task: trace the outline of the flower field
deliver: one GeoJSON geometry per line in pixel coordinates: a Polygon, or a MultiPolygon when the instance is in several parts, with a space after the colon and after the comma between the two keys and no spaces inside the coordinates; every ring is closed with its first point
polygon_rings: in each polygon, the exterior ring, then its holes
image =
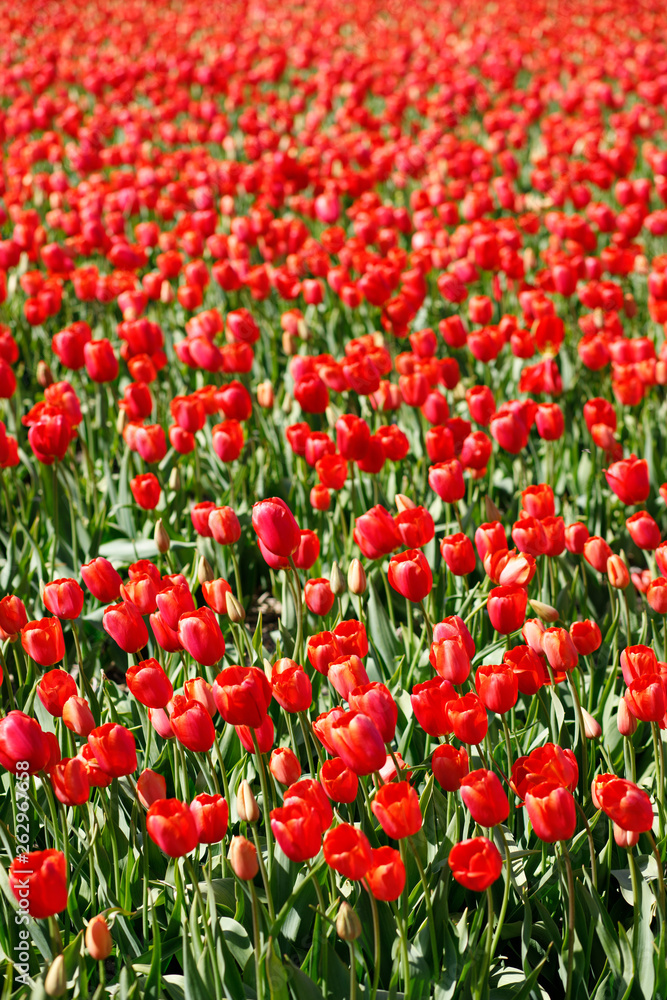
{"type": "Polygon", "coordinates": [[[491,2],[268,0],[36,3],[19,0],[4,13],[0,68],[0,917],[1,999],[54,997],[165,1000],[667,1000],[667,942],[665,929],[667,650],[667,16],[658,0],[491,2]]]}

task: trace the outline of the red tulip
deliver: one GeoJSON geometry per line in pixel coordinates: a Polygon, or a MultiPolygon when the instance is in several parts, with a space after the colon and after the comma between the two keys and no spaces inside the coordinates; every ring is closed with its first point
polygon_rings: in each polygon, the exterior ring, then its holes
{"type": "Polygon", "coordinates": [[[83,607],[84,595],[80,586],[74,579],[61,579],[48,583],[44,587],[42,597],[45,606],[49,612],[59,618],[72,619],[78,618],[83,607]]]}
{"type": "Polygon", "coordinates": [[[148,810],[146,818],[146,825],[147,833],[153,841],[164,853],[173,858],[181,857],[193,851],[196,847],[199,841],[198,831],[195,819],[188,805],[172,798],[158,800],[152,803],[148,810]]]}
{"type": "Polygon", "coordinates": [[[510,664],[503,663],[501,664],[484,664],[479,666],[475,675],[475,686],[478,694],[485,707],[494,713],[503,714],[513,708],[516,703],[518,695],[518,679],[510,664]]]}
{"type": "Polygon", "coordinates": [[[212,611],[208,608],[201,608],[182,614],[178,621],[178,637],[184,649],[200,664],[206,666],[213,666],[223,657],[225,650],[225,642],[217,621],[212,611]]]}
{"type": "Polygon", "coordinates": [[[332,801],[350,803],[355,800],[358,790],[358,779],[357,774],[346,766],[340,758],[336,757],[325,761],[322,765],[320,772],[320,781],[326,793],[332,801]]]}
{"type": "Polygon", "coordinates": [[[600,774],[592,782],[592,794],[594,806],[602,809],[622,830],[639,833],[651,830],[653,823],[653,809],[648,794],[634,783],[611,774],[600,774]]]}
{"type": "Polygon", "coordinates": [[[301,666],[288,658],[282,658],[273,664],[271,679],[273,697],[284,710],[292,713],[307,710],[312,702],[312,684],[307,674],[301,666]]]}
{"type": "Polygon", "coordinates": [[[109,561],[103,557],[99,557],[81,567],[81,575],[87,587],[96,599],[104,603],[118,599],[122,581],[120,576],[109,561]]]}
{"type": "Polygon", "coordinates": [[[166,779],[158,773],[149,769],[145,769],[139,776],[137,780],[137,796],[142,805],[147,809],[156,801],[166,797],[166,779]]]}
{"type": "Polygon", "coordinates": [[[466,888],[479,892],[483,891],[495,882],[502,872],[502,858],[496,846],[485,837],[477,837],[457,843],[451,848],[448,858],[448,863],[455,879],[466,888]]]}
{"type": "Polygon", "coordinates": [[[393,589],[412,602],[417,603],[423,601],[430,592],[433,585],[433,577],[428,561],[422,552],[417,549],[411,549],[391,557],[389,564],[388,579],[393,589]]]}
{"type": "Polygon", "coordinates": [[[607,483],[623,504],[628,505],[643,503],[648,499],[650,488],[647,460],[641,460],[632,455],[629,459],[619,461],[611,465],[605,472],[607,483]]]}
{"type": "Polygon", "coordinates": [[[65,757],[49,769],[49,777],[56,797],[63,805],[70,806],[81,805],[89,799],[90,786],[85,764],[77,757],[69,759],[65,757]]]}
{"type": "Polygon", "coordinates": [[[371,718],[376,725],[385,743],[389,743],[394,739],[398,715],[398,708],[388,688],[380,682],[370,682],[354,688],[348,695],[348,702],[351,709],[365,714],[371,718]]]}
{"type": "Polygon", "coordinates": [[[301,538],[299,527],[289,507],[279,498],[270,498],[254,504],[252,515],[252,524],[260,540],[269,551],[279,556],[287,557],[291,555],[298,549],[301,538]]]}
{"type": "Polygon", "coordinates": [[[434,777],[445,790],[451,792],[458,790],[462,780],[469,772],[468,755],[465,747],[458,748],[446,743],[438,745],[432,756],[431,764],[434,777]]]}
{"type": "Polygon", "coordinates": [[[283,807],[271,810],[270,817],[271,829],[276,840],[283,852],[290,860],[300,863],[313,857],[320,851],[322,836],[321,822],[318,815],[301,798],[292,798],[283,807]]]}
{"type": "Polygon", "coordinates": [[[370,844],[365,834],[360,830],[348,823],[343,823],[328,831],[324,838],[323,849],[325,860],[329,866],[350,880],[360,880],[367,874],[372,862],[372,854],[370,844]]]}
{"type": "Polygon", "coordinates": [[[429,485],[445,503],[455,503],[463,498],[465,494],[465,484],[463,476],[463,467],[457,459],[453,459],[432,465],[429,469],[428,477],[429,485]]]}
{"type": "Polygon", "coordinates": [[[371,864],[365,876],[365,880],[373,896],[377,899],[383,901],[392,901],[398,899],[404,889],[406,880],[406,872],[399,851],[388,846],[371,850],[371,864]]]}
{"type": "Polygon", "coordinates": [[[53,669],[44,674],[37,685],[37,693],[40,700],[48,712],[55,717],[62,717],[64,705],[68,698],[78,693],[75,681],[66,671],[59,669],[53,669]]]}
{"type": "Polygon", "coordinates": [[[206,708],[199,702],[182,695],[176,695],[172,701],[169,719],[172,729],[178,741],[185,747],[193,752],[204,753],[210,750],[215,740],[215,731],[211,717],[206,708]]]}
{"type": "Polygon", "coordinates": [[[0,627],[7,635],[12,636],[18,634],[28,621],[26,610],[23,601],[15,595],[8,595],[0,600],[0,627]]]}
{"type": "Polygon", "coordinates": [[[105,630],[116,642],[121,649],[128,653],[136,653],[148,643],[148,631],[139,610],[131,603],[124,602],[105,609],[102,623],[105,630]]]}
{"type": "Polygon", "coordinates": [[[18,902],[20,913],[27,913],[34,919],[46,919],[66,909],[68,895],[66,861],[62,852],[52,849],[22,853],[12,861],[9,870],[9,885],[18,902]]]}
{"type": "Polygon", "coordinates": [[[116,778],[130,774],[136,770],[137,762],[135,740],[131,732],[122,725],[111,722],[93,729],[88,736],[88,743],[99,766],[109,775],[116,778]]]}
{"type": "Polygon", "coordinates": [[[24,770],[29,774],[35,774],[44,769],[50,761],[51,752],[49,744],[38,721],[19,710],[13,710],[0,720],[0,765],[12,773],[17,774],[24,770]]]}
{"type": "Polygon", "coordinates": [[[455,736],[462,742],[469,744],[476,745],[482,742],[488,729],[488,722],[485,708],[480,699],[474,693],[468,693],[462,697],[448,702],[447,711],[450,724],[455,736]]]}
{"type": "Polygon", "coordinates": [[[329,732],[329,738],[334,751],[343,760],[344,764],[360,776],[373,773],[384,765],[386,758],[386,751],[382,737],[374,723],[366,714],[350,711],[342,714],[332,722],[329,732]]]}
{"type": "Polygon", "coordinates": [[[190,809],[196,828],[199,843],[210,844],[219,843],[224,837],[227,831],[229,811],[228,805],[224,798],[218,794],[211,795],[204,793],[199,793],[190,804],[190,809]]]}
{"type": "Polygon", "coordinates": [[[21,644],[26,653],[41,666],[49,666],[62,660],[65,653],[65,647],[61,624],[58,618],[54,617],[26,623],[21,630],[21,644]]]}
{"type": "Polygon", "coordinates": [[[419,684],[414,687],[410,696],[412,709],[418,723],[427,734],[436,737],[442,736],[450,731],[450,727],[446,712],[446,704],[452,699],[458,697],[452,683],[448,680],[438,677],[419,684]]]}
{"type": "Polygon", "coordinates": [[[461,797],[475,822],[484,827],[492,827],[505,821],[509,814],[509,801],[500,781],[494,772],[481,768],[471,772],[462,778],[460,784],[461,797]]]}
{"type": "Polygon", "coordinates": [[[291,785],[284,794],[284,801],[287,802],[293,799],[298,799],[304,802],[318,815],[323,833],[330,827],[333,820],[333,810],[320,782],[312,778],[306,778],[291,785]]]}
{"type": "Polygon", "coordinates": [[[150,708],[164,708],[173,696],[173,687],[162,667],[153,657],[141,661],[127,669],[126,682],[131,692],[140,703],[150,708]]]}
{"type": "Polygon", "coordinates": [[[271,685],[263,671],[255,667],[230,666],[224,669],[217,675],[213,688],[213,693],[216,705],[223,719],[231,725],[240,725],[258,728],[265,720],[272,695],[271,685]]]}
{"type": "Polygon", "coordinates": [[[540,839],[548,843],[552,843],[558,840],[566,840],[572,837],[576,828],[576,812],[574,798],[566,788],[551,781],[543,781],[530,788],[525,795],[525,806],[534,831],[540,839]]]}
{"type": "Polygon", "coordinates": [[[492,626],[500,633],[507,635],[519,629],[524,621],[527,602],[527,592],[520,586],[507,586],[492,589],[489,593],[487,600],[487,607],[492,626]]]}
{"type": "Polygon", "coordinates": [[[326,616],[334,605],[335,597],[328,579],[322,578],[307,580],[304,589],[304,597],[306,605],[311,612],[320,616],[326,616]]]}
{"type": "Polygon", "coordinates": [[[400,839],[417,833],[422,825],[422,818],[418,795],[406,780],[382,785],[377,791],[371,803],[371,809],[386,834],[393,839],[400,839]]]}
{"type": "Polygon", "coordinates": [[[389,554],[400,545],[400,539],[393,519],[386,509],[380,505],[376,505],[365,514],[355,519],[354,540],[361,550],[363,555],[368,559],[378,559],[389,554]]]}
{"type": "Polygon", "coordinates": [[[288,786],[293,784],[298,781],[301,775],[301,767],[298,759],[295,754],[290,748],[283,747],[279,747],[273,750],[269,763],[269,768],[275,780],[281,784],[288,786]]]}

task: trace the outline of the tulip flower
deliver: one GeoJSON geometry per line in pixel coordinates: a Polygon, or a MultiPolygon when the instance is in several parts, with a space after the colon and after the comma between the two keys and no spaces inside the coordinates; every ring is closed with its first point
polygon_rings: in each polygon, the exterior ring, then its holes
{"type": "Polygon", "coordinates": [[[139,610],[132,603],[124,602],[106,608],[103,617],[102,623],[105,630],[116,642],[121,649],[128,653],[136,653],[148,643],[148,631],[139,610]]]}
{"type": "Polygon", "coordinates": [[[81,567],[81,575],[87,587],[96,599],[104,603],[115,600],[119,597],[122,580],[120,576],[109,561],[103,557],[99,557],[81,567]]]}
{"type": "Polygon", "coordinates": [[[292,861],[300,863],[313,857],[320,851],[322,836],[321,822],[318,815],[301,799],[296,797],[282,807],[271,810],[270,815],[271,829],[278,844],[286,856],[292,861]]]}
{"type": "Polygon", "coordinates": [[[461,780],[459,788],[462,800],[470,812],[473,819],[480,825],[486,827],[492,827],[505,821],[509,814],[509,801],[500,781],[496,774],[483,768],[465,774],[461,780]]]}
{"type": "Polygon", "coordinates": [[[43,591],[43,599],[46,609],[58,618],[73,619],[78,618],[83,608],[84,594],[78,583],[72,579],[59,579],[45,585],[43,591]]]}
{"type": "Polygon", "coordinates": [[[13,710],[0,720],[0,765],[15,775],[23,768],[29,774],[35,774],[44,769],[50,760],[50,747],[38,721],[19,710],[13,710]]]}
{"type": "Polygon", "coordinates": [[[64,706],[68,698],[78,693],[75,681],[66,671],[59,669],[53,669],[44,674],[39,681],[37,687],[37,694],[42,704],[50,714],[56,717],[62,717],[64,706]]]}
{"type": "Polygon", "coordinates": [[[173,687],[161,665],[153,658],[148,658],[128,668],[126,675],[126,683],[134,697],[142,704],[150,708],[164,708],[173,696],[173,687]]]}
{"type": "Polygon", "coordinates": [[[431,570],[426,558],[419,549],[411,549],[391,557],[389,564],[388,575],[389,582],[393,589],[412,602],[417,603],[423,601],[430,592],[433,585],[433,579],[431,570]]]}
{"type": "Polygon", "coordinates": [[[616,462],[605,471],[607,482],[610,487],[623,504],[628,505],[643,503],[647,500],[650,490],[648,467],[646,460],[637,458],[633,454],[629,459],[616,462]]]}
{"type": "Polygon", "coordinates": [[[57,617],[52,617],[26,623],[21,630],[21,644],[26,653],[41,666],[49,666],[58,662],[64,657],[65,647],[61,624],[57,617]]]}
{"type": "Polygon", "coordinates": [[[272,694],[271,685],[263,672],[255,667],[231,666],[223,670],[217,675],[213,688],[213,694],[217,708],[224,720],[232,725],[242,725],[257,728],[261,725],[266,717],[272,694]]]}
{"type": "Polygon", "coordinates": [[[299,546],[300,540],[300,531],[295,518],[288,506],[279,498],[273,498],[260,501],[253,506],[252,517],[252,524],[260,540],[269,551],[279,556],[287,557],[293,554],[299,546]]]}
{"type": "Polygon", "coordinates": [[[333,802],[351,803],[355,800],[358,790],[358,778],[356,773],[345,765],[341,759],[337,757],[325,761],[322,765],[320,771],[320,782],[327,795],[333,802]]]}
{"type": "Polygon", "coordinates": [[[386,758],[385,744],[373,720],[361,712],[349,711],[338,716],[331,724],[328,735],[333,749],[348,767],[359,776],[366,775],[378,770],[384,765],[386,758]]]}
{"type": "Polygon", "coordinates": [[[387,846],[371,850],[371,864],[365,876],[365,880],[372,895],[377,899],[383,901],[392,901],[398,899],[404,889],[406,880],[406,871],[398,850],[387,846]]]}
{"type": "Polygon", "coordinates": [[[156,801],[166,797],[166,779],[158,773],[149,769],[145,769],[139,776],[137,780],[137,796],[142,805],[147,809],[156,801]]]}
{"type": "Polygon", "coordinates": [[[66,909],[68,896],[66,862],[64,856],[59,850],[45,849],[21,854],[12,861],[9,870],[9,885],[19,904],[19,911],[28,913],[35,919],[46,919],[66,909]]]}
{"type": "Polygon", "coordinates": [[[377,791],[371,803],[371,809],[386,834],[394,839],[400,839],[417,833],[422,825],[422,818],[418,795],[406,780],[382,785],[377,791]]]}
{"type": "Polygon", "coordinates": [[[218,794],[210,795],[202,792],[194,798],[190,805],[190,810],[194,820],[199,842],[207,844],[219,843],[224,837],[227,831],[229,810],[228,805],[224,798],[218,794]]]}
{"type": "Polygon", "coordinates": [[[506,635],[518,630],[524,621],[527,602],[527,593],[521,586],[503,586],[492,589],[489,593],[487,600],[487,607],[492,626],[500,633],[506,635]]]}
{"type": "Polygon", "coordinates": [[[67,806],[81,805],[89,799],[90,785],[85,765],[80,759],[76,758],[63,758],[49,770],[49,776],[56,798],[62,803],[67,806]]]}
{"type": "Polygon", "coordinates": [[[496,846],[485,837],[476,837],[454,845],[449,852],[448,863],[455,879],[466,888],[479,892],[484,891],[498,879],[502,870],[502,858],[496,846]]]}
{"type": "Polygon", "coordinates": [[[346,878],[353,880],[360,880],[365,877],[372,863],[372,853],[370,844],[365,834],[360,830],[348,823],[343,823],[325,833],[323,844],[323,850],[325,859],[328,865],[346,878]]]}
{"type": "Polygon", "coordinates": [[[169,721],[175,736],[182,745],[193,752],[204,753],[210,750],[215,740],[215,731],[211,717],[206,708],[197,701],[190,699],[183,695],[178,695],[172,700],[169,721]]]}
{"type": "Polygon", "coordinates": [[[592,785],[592,793],[594,805],[603,810],[622,830],[639,833],[651,830],[653,823],[653,809],[648,794],[634,783],[611,774],[601,774],[594,779],[592,785]]]}
{"type": "Polygon", "coordinates": [[[333,812],[331,806],[320,782],[312,778],[306,778],[291,785],[284,794],[284,802],[297,798],[307,804],[318,816],[323,833],[330,827],[333,820],[333,812]]]}
{"type": "Polygon", "coordinates": [[[131,732],[119,724],[110,722],[96,728],[91,731],[88,736],[88,743],[99,766],[109,775],[116,778],[133,773],[136,769],[137,763],[135,740],[131,732]]]}
{"type": "Polygon", "coordinates": [[[242,836],[234,836],[230,843],[228,855],[228,859],[234,873],[238,878],[244,881],[250,881],[255,878],[259,870],[256,846],[242,836]]]}
{"type": "Polygon", "coordinates": [[[546,780],[534,785],[525,793],[525,806],[534,831],[541,840],[550,843],[560,840],[569,840],[576,830],[576,814],[574,798],[566,788],[551,781],[546,780]]]}
{"type": "Polygon", "coordinates": [[[207,666],[213,666],[221,659],[225,651],[225,642],[217,621],[212,611],[208,607],[199,609],[181,614],[178,623],[177,635],[184,649],[200,664],[207,666]]]}
{"type": "Polygon", "coordinates": [[[150,805],[146,817],[146,827],[149,837],[164,853],[173,858],[181,857],[193,851],[199,842],[199,836],[195,819],[188,805],[174,798],[157,800],[150,805]]]}

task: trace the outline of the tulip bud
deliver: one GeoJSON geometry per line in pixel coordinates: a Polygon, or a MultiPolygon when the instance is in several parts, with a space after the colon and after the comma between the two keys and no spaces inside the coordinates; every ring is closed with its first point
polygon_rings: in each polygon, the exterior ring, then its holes
{"type": "Polygon", "coordinates": [[[358,558],[354,558],[350,564],[348,571],[348,586],[351,592],[358,596],[365,593],[367,586],[367,581],[365,571],[361,562],[358,558]]]}
{"type": "Polygon", "coordinates": [[[624,303],[623,307],[625,315],[629,318],[633,318],[637,312],[637,305],[632,293],[624,293],[624,303]]]}
{"type": "Polygon", "coordinates": [[[602,733],[602,729],[600,725],[597,721],[586,709],[582,707],[582,713],[584,732],[587,739],[598,739],[602,733]]]}
{"type": "Polygon", "coordinates": [[[537,261],[535,253],[532,247],[526,247],[523,252],[523,261],[525,270],[529,271],[534,269],[537,261]]]}
{"type": "Polygon", "coordinates": [[[617,727],[619,732],[622,736],[629,737],[633,735],[637,728],[637,720],[632,714],[628,708],[625,698],[621,698],[619,702],[617,720],[617,727]]]}
{"type": "Polygon", "coordinates": [[[48,996],[59,997],[65,994],[67,987],[67,978],[65,964],[65,960],[63,954],[57,955],[47,973],[44,982],[44,990],[48,996]]]}
{"type": "Polygon", "coordinates": [[[556,622],[559,618],[559,614],[557,610],[551,606],[540,601],[531,599],[529,602],[534,611],[544,620],[548,622],[556,622]]]}
{"type": "Polygon", "coordinates": [[[240,624],[244,621],[246,616],[244,608],[235,596],[229,591],[225,594],[226,600],[226,608],[228,617],[233,624],[240,624]]]}
{"type": "Polygon", "coordinates": [[[160,292],[160,299],[161,303],[166,304],[170,303],[174,297],[174,293],[169,281],[165,280],[161,283],[160,292]]]}
{"type": "Polygon", "coordinates": [[[265,380],[257,386],[257,401],[260,407],[267,409],[271,409],[274,404],[274,393],[272,384],[269,380],[265,380]]]}
{"type": "Polygon", "coordinates": [[[296,337],[291,333],[287,331],[283,331],[282,336],[282,347],[285,354],[289,356],[292,356],[296,354],[298,349],[298,342],[296,337]]]}
{"type": "Polygon", "coordinates": [[[127,411],[123,409],[119,411],[116,420],[116,429],[118,433],[122,435],[128,422],[127,411]]]}
{"type": "Polygon", "coordinates": [[[170,550],[170,538],[163,524],[162,518],[159,518],[155,524],[154,535],[154,541],[158,550],[162,554],[164,554],[170,550]]]}
{"type": "Polygon", "coordinates": [[[417,506],[407,495],[401,494],[395,494],[395,504],[400,514],[406,510],[413,509],[417,506]]]}
{"type": "Polygon", "coordinates": [[[642,275],[648,275],[650,268],[649,262],[646,256],[642,254],[637,254],[634,259],[634,273],[642,275]]]}
{"type": "Polygon", "coordinates": [[[237,812],[240,820],[253,823],[258,821],[260,814],[259,807],[256,799],[248,781],[244,779],[239,786],[236,802],[237,812]]]}
{"type": "Polygon", "coordinates": [[[169,489],[176,492],[180,491],[181,483],[180,474],[178,469],[175,465],[172,469],[169,477],[168,484],[169,489]]]}
{"type": "Polygon", "coordinates": [[[344,900],[340,906],[336,920],[336,930],[339,937],[345,941],[355,941],[360,937],[362,930],[360,919],[352,907],[344,900]]]}
{"type": "Polygon", "coordinates": [[[101,913],[91,919],[87,927],[85,937],[85,945],[91,957],[97,961],[103,961],[110,955],[113,947],[113,943],[110,931],[105,918],[101,913]]]}
{"type": "Polygon", "coordinates": [[[610,585],[616,589],[626,589],[630,582],[630,577],[629,572],[622,558],[619,555],[613,554],[607,559],[607,573],[610,585]]]}
{"type": "Polygon", "coordinates": [[[259,869],[257,857],[257,852],[255,846],[243,836],[234,836],[231,841],[228,854],[228,859],[233,871],[240,880],[252,880],[256,875],[259,869]]]}
{"type": "Polygon", "coordinates": [[[485,504],[486,518],[487,522],[498,522],[502,520],[502,515],[499,509],[489,496],[485,494],[485,504]]]}
{"type": "Polygon", "coordinates": [[[39,360],[37,367],[37,381],[41,388],[45,389],[54,383],[54,378],[50,368],[44,360],[39,360]]]}
{"type": "Polygon", "coordinates": [[[617,823],[613,822],[613,831],[615,843],[620,847],[623,847],[629,850],[637,844],[640,836],[639,832],[626,830],[619,826],[617,823]]]}
{"type": "Polygon", "coordinates": [[[198,580],[201,586],[205,583],[213,581],[215,578],[214,570],[208,561],[205,556],[201,556],[198,565],[198,580]]]}
{"type": "Polygon", "coordinates": [[[347,587],[339,567],[338,563],[334,560],[331,570],[329,582],[331,590],[336,596],[340,596],[345,593],[347,587]]]}

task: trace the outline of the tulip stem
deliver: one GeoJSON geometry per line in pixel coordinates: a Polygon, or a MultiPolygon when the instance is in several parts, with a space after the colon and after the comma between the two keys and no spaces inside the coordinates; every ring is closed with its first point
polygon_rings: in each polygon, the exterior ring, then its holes
{"type": "Polygon", "coordinates": [[[656,768],[656,798],[658,805],[660,836],[660,840],[664,839],[664,810],[663,799],[664,777],[664,761],[662,745],[662,741],[659,728],[657,722],[651,722],[656,768]]]}
{"type": "Polygon", "coordinates": [[[500,939],[501,933],[507,911],[512,872],[509,845],[503,827],[499,826],[500,831],[504,846],[506,865],[506,876],[501,909],[492,942],[489,963],[489,968],[493,958],[500,939]]]}
{"type": "Polygon", "coordinates": [[[370,1000],[375,1000],[379,984],[381,949],[381,941],[378,910],[376,901],[374,896],[367,881],[365,881],[365,885],[368,891],[371,905],[373,922],[374,954],[374,962],[373,977],[370,1000]]]}
{"type": "Polygon", "coordinates": [[[570,670],[567,674],[576,714],[581,744],[582,774],[581,773],[582,785],[582,801],[585,796],[587,787],[588,775],[588,760],[583,715],[576,683],[570,670]]]}
{"type": "MultiPolygon", "coordinates": [[[[258,998],[263,998],[263,987],[261,986],[260,969],[261,944],[260,939],[257,897],[253,883],[250,881],[251,906],[254,944],[254,962],[256,982],[256,993],[258,998]]],[[[258,849],[258,857],[261,856],[258,849]]]]}
{"type": "Polygon", "coordinates": [[[275,919],[275,911],[268,876],[260,846],[257,824],[254,822],[250,823],[257,851],[257,856],[260,872],[266,895],[270,919],[273,924],[275,919]]]}
{"type": "Polygon", "coordinates": [[[413,854],[418,870],[421,882],[423,887],[426,912],[428,922],[434,974],[437,980],[439,969],[437,943],[435,928],[435,922],[432,905],[430,890],[422,863],[412,837],[410,835],[407,839],[413,854]]]}
{"type": "Polygon", "coordinates": [[[356,963],[356,957],[354,941],[349,941],[348,943],[350,959],[350,1000],[357,1000],[357,986],[356,963]]]}
{"type": "Polygon", "coordinates": [[[297,633],[293,653],[293,659],[300,664],[301,649],[303,638],[303,609],[300,582],[297,568],[291,555],[288,560],[295,575],[293,581],[288,575],[288,582],[291,588],[295,607],[295,612],[297,620],[297,633]]]}
{"type": "Polygon", "coordinates": [[[587,834],[591,864],[591,875],[593,887],[597,892],[597,870],[595,852],[595,848],[591,829],[584,811],[578,802],[575,799],[575,804],[585,826],[587,834]]]}
{"type": "MultiPolygon", "coordinates": [[[[315,777],[317,772],[316,771],[310,745],[310,739],[301,711],[298,715],[303,737],[304,745],[306,752],[311,777],[315,777]]],[[[288,720],[288,727],[289,727],[293,745],[296,746],[296,742],[292,734],[292,725],[290,713],[286,713],[288,720]]]]}
{"type": "Polygon", "coordinates": [[[0,667],[5,677],[9,695],[9,700],[12,711],[15,709],[15,705],[11,680],[4,655],[0,647],[0,667]]]}
{"type": "Polygon", "coordinates": [[[243,605],[243,599],[241,582],[240,569],[237,557],[235,552],[233,546],[230,546],[230,554],[235,578],[236,590],[236,597],[240,604],[243,605]]]}
{"type": "Polygon", "coordinates": [[[484,959],[479,990],[476,995],[480,1000],[484,997],[486,990],[486,985],[489,977],[494,935],[493,936],[494,906],[492,890],[490,886],[486,888],[487,906],[487,929],[484,959]]]}
{"type": "MultiPolygon", "coordinates": [[[[318,909],[316,913],[313,938],[313,957],[315,953],[315,942],[319,940],[320,946],[320,968],[322,983],[322,993],[325,998],[328,994],[327,986],[328,970],[328,963],[326,949],[327,945],[326,936],[327,938],[326,925],[323,925],[323,920],[327,919],[326,907],[317,875],[313,880],[313,882],[318,900],[318,909]]],[[[306,863],[310,874],[314,874],[314,869],[310,860],[306,858],[306,863]]]]}
{"type": "Polygon", "coordinates": [[[262,804],[264,816],[265,833],[268,856],[268,874],[270,879],[273,866],[273,851],[271,830],[269,817],[270,805],[267,778],[262,755],[260,751],[255,728],[250,727],[255,754],[258,762],[258,766],[262,795],[262,804]]]}
{"type": "Polygon", "coordinates": [[[567,938],[568,946],[567,975],[565,1000],[570,1000],[572,989],[572,977],[574,953],[575,913],[575,897],[574,880],[570,856],[565,841],[560,841],[563,857],[566,865],[568,884],[568,934],[567,938]]]}
{"type": "Polygon", "coordinates": [[[58,500],[58,494],[57,459],[53,464],[53,489],[52,500],[53,504],[52,519],[54,534],[51,564],[51,580],[55,579],[55,564],[58,545],[59,525],[58,500]]]}
{"type": "Polygon", "coordinates": [[[665,919],[665,887],[663,871],[663,863],[655,839],[649,830],[647,834],[649,838],[657,864],[658,878],[659,914],[661,925],[665,919]]]}
{"type": "Polygon", "coordinates": [[[428,614],[426,609],[424,601],[420,601],[419,606],[422,612],[426,626],[429,643],[430,646],[433,640],[433,631],[431,622],[428,614]]]}
{"type": "Polygon", "coordinates": [[[216,996],[221,995],[221,984],[219,978],[216,950],[210,924],[207,918],[207,911],[205,906],[192,860],[185,854],[184,859],[185,868],[192,882],[194,894],[204,927],[204,933],[213,971],[214,979],[216,990],[216,996]]]}
{"type": "Polygon", "coordinates": [[[409,962],[406,931],[400,914],[399,909],[395,902],[391,902],[390,904],[394,912],[399,935],[401,950],[401,958],[403,970],[404,990],[405,997],[409,997],[410,991],[410,981],[409,962]]]}

